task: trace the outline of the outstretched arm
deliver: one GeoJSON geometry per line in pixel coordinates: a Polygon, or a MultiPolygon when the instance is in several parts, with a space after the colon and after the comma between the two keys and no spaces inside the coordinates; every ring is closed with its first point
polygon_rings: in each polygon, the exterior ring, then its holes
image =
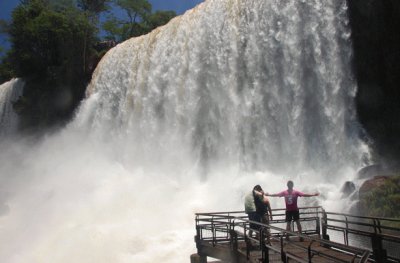
{"type": "Polygon", "coordinates": [[[276,197],[280,197],[281,195],[279,193],[275,194],[271,194],[265,193],[266,196],[276,197]]]}
{"type": "Polygon", "coordinates": [[[319,193],[317,192],[313,194],[303,194],[302,196],[304,197],[308,197],[319,196],[319,193]]]}

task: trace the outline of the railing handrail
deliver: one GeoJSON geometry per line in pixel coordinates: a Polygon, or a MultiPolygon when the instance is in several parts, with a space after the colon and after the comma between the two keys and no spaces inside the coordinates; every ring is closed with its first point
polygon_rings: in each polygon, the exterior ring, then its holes
{"type": "MultiPolygon", "coordinates": [[[[283,223],[284,219],[279,219],[271,220],[269,224],[265,224],[254,221],[250,221],[244,211],[217,212],[205,213],[196,213],[196,226],[214,231],[212,237],[204,237],[204,240],[212,240],[213,244],[220,242],[225,242],[230,241],[226,238],[234,231],[237,239],[238,236],[242,236],[241,240],[250,238],[245,234],[249,223],[259,225],[261,230],[252,230],[260,233],[260,237],[265,229],[273,230],[275,239],[277,235],[282,240],[283,236],[287,235],[299,237],[304,239],[311,240],[310,247],[312,242],[318,242],[323,246],[329,247],[346,252],[360,259],[359,263],[366,261],[369,257],[373,249],[368,249],[349,246],[349,242],[345,240],[344,244],[329,241],[329,236],[325,236],[322,230],[322,235],[323,239],[319,238],[320,222],[325,230],[326,235],[326,229],[337,231],[342,229],[345,239],[348,238],[346,233],[350,233],[363,234],[371,237],[378,235],[382,240],[387,238],[396,243],[400,241],[400,236],[392,235],[388,235],[381,233],[381,229],[393,230],[400,231],[398,228],[382,225],[380,221],[396,222],[400,222],[400,219],[371,217],[346,214],[345,213],[327,212],[320,206],[313,206],[311,207],[301,207],[300,210],[308,210],[317,209],[314,211],[304,211],[303,214],[316,215],[309,217],[301,217],[300,221],[306,221],[317,220],[316,230],[307,230],[302,232],[310,234],[317,233],[318,237],[309,236],[271,225],[275,223],[283,223]],[[362,231],[356,227],[357,225],[370,227],[374,228],[374,232],[362,231]],[[374,220],[370,225],[368,222],[356,222],[357,219],[363,219],[374,220]],[[328,218],[328,215],[335,216],[344,216],[343,221],[339,218],[328,218]],[[337,225],[330,225],[327,221],[345,224],[343,226],[337,225]],[[215,232],[225,233],[225,236],[218,237],[215,232]],[[235,227],[244,230],[243,233],[237,231],[235,227]],[[348,227],[353,225],[355,228],[348,227]],[[350,217],[354,220],[349,220],[350,217]]],[[[271,210],[274,212],[286,211],[283,207],[271,210]]],[[[283,216],[285,213],[272,213],[273,216],[283,216]]],[[[276,250],[272,245],[263,244],[270,249],[276,250]]],[[[257,240],[261,245],[263,241],[257,240]]],[[[375,248],[373,248],[374,256],[375,258],[375,248]]],[[[321,256],[329,256],[322,253],[321,256]]],[[[249,239],[255,240],[253,237],[249,239]]]]}
{"type": "MultiPolygon", "coordinates": [[[[317,241],[327,246],[335,247],[336,248],[346,250],[351,250],[359,252],[363,252],[366,250],[350,246],[348,246],[338,243],[314,237],[311,237],[297,232],[289,231],[285,229],[273,226],[258,222],[249,220],[248,219],[244,219],[241,217],[230,216],[226,216],[226,219],[235,219],[241,221],[243,222],[241,223],[251,223],[267,228],[278,231],[283,234],[288,234],[292,236],[295,236],[304,238],[317,241]]],[[[198,219],[208,222],[210,222],[204,219],[198,219]]]]}
{"type": "MultiPolygon", "coordinates": [[[[239,211],[219,212],[206,212],[208,213],[201,212],[195,213],[196,217],[198,215],[213,215],[230,214],[243,214],[246,212],[243,210],[237,210],[239,211]]],[[[322,206],[311,206],[309,207],[299,207],[299,210],[310,209],[321,209],[322,211],[322,206]]],[[[274,211],[286,211],[286,209],[284,208],[275,208],[270,210],[274,211]]]]}
{"type": "Polygon", "coordinates": [[[326,214],[331,215],[338,215],[350,217],[364,219],[381,220],[395,222],[399,222],[400,224],[400,219],[396,218],[377,217],[366,216],[354,215],[344,213],[332,212],[326,211],[326,214]]]}

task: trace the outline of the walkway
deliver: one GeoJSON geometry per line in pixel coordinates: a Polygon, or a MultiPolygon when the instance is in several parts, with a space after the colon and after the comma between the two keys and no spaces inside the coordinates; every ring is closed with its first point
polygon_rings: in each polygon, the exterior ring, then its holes
{"type": "Polygon", "coordinates": [[[257,238],[249,238],[248,233],[249,222],[245,214],[241,212],[196,213],[196,233],[195,240],[198,253],[190,258],[193,263],[206,263],[208,258],[225,262],[239,263],[244,262],[369,262],[395,262],[400,263],[400,220],[396,219],[364,217],[345,214],[325,212],[321,207],[308,207],[300,209],[303,229],[303,235],[285,230],[284,209],[273,209],[274,220],[269,225],[259,224],[261,229],[257,238]],[[267,244],[265,237],[266,232],[271,232],[271,243],[267,244]],[[290,239],[286,240],[286,235],[290,235],[290,239]]]}

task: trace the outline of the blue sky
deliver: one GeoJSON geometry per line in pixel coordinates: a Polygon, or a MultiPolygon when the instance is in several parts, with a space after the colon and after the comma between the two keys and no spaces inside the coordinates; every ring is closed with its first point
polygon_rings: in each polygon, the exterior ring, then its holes
{"type": "MultiPolygon", "coordinates": [[[[174,10],[178,14],[182,14],[187,10],[192,8],[205,0],[149,0],[153,7],[153,11],[162,10],[174,10]]],[[[20,0],[0,0],[0,19],[4,19],[8,20],[10,19],[12,10],[19,4],[20,0]]],[[[8,47],[8,44],[4,36],[0,35],[0,46],[8,47]]]]}

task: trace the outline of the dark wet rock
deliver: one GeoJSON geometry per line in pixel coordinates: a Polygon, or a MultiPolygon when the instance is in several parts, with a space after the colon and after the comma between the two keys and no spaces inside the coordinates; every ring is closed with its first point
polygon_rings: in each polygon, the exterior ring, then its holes
{"type": "Polygon", "coordinates": [[[387,175],[383,175],[381,176],[377,176],[371,179],[365,181],[362,185],[359,190],[359,210],[362,215],[370,216],[385,217],[396,218],[400,218],[400,175],[391,176],[387,175]]]}
{"type": "Polygon", "coordinates": [[[349,207],[348,213],[354,215],[361,215],[363,214],[361,209],[360,202],[361,201],[357,201],[351,204],[350,205],[350,209],[349,207]]]}
{"type": "Polygon", "coordinates": [[[400,164],[400,94],[399,90],[400,76],[400,54],[399,50],[400,42],[400,0],[350,0],[348,2],[349,18],[354,55],[353,62],[358,88],[355,101],[359,120],[372,142],[370,145],[377,157],[389,166],[399,168],[400,164]]]}
{"type": "Polygon", "coordinates": [[[354,191],[349,197],[349,200],[354,201],[358,201],[359,200],[359,196],[358,191],[354,191]]]}
{"type": "Polygon", "coordinates": [[[361,168],[357,173],[357,178],[360,179],[368,179],[383,173],[383,167],[379,164],[373,164],[375,165],[371,165],[361,168]]]}
{"type": "Polygon", "coordinates": [[[361,197],[369,193],[374,190],[378,189],[384,186],[387,181],[389,180],[390,176],[386,176],[382,175],[383,176],[376,176],[373,178],[368,180],[363,183],[359,190],[359,196],[361,197]]]}
{"type": "Polygon", "coordinates": [[[354,183],[350,181],[346,181],[342,187],[341,191],[342,193],[342,198],[346,198],[352,195],[356,190],[355,184],[354,183]]]}

